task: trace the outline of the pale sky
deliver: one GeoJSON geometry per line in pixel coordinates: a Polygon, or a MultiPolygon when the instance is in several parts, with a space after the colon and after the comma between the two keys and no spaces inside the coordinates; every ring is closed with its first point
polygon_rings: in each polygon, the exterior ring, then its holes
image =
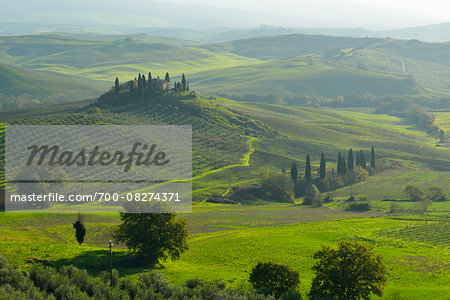
{"type": "MultiPolygon", "coordinates": [[[[348,0],[345,2],[351,2],[383,9],[398,13],[412,15],[428,19],[433,19],[437,21],[450,21],[450,0],[429,0],[425,1],[421,0],[348,0]]],[[[199,0],[164,0],[162,1],[173,2],[195,4],[232,8],[242,10],[262,11],[272,13],[291,15],[295,14],[295,10],[300,9],[307,3],[312,3],[316,6],[322,4],[325,8],[327,2],[331,2],[336,5],[345,1],[339,0],[316,0],[312,1],[304,0],[227,0],[223,1],[199,0]]]]}

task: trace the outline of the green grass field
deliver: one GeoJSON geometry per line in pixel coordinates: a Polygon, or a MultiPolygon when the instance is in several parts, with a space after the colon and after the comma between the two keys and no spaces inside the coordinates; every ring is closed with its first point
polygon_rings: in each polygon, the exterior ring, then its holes
{"type": "MultiPolygon", "coordinates": [[[[448,63],[430,57],[446,50],[446,44],[426,45],[388,40],[311,37],[299,35],[259,38],[212,45],[201,45],[187,41],[135,35],[130,39],[120,36],[70,35],[37,35],[33,36],[0,38],[0,61],[26,69],[4,67],[9,83],[2,88],[28,88],[30,93],[47,93],[47,80],[55,82],[55,88],[67,88],[66,77],[41,77],[37,85],[28,78],[41,74],[27,69],[56,72],[84,77],[96,88],[99,80],[112,81],[117,74],[122,81],[151,70],[154,76],[170,72],[175,81],[183,71],[194,89],[211,92],[211,96],[191,96],[187,93],[171,94],[143,103],[133,103],[123,107],[107,107],[96,104],[91,100],[53,106],[0,112],[0,143],[4,142],[4,126],[10,124],[66,125],[71,124],[191,124],[193,129],[193,213],[181,215],[186,218],[190,234],[190,248],[177,262],[165,262],[156,268],[172,282],[179,284],[191,278],[226,281],[227,286],[247,288],[249,273],[256,262],[269,260],[290,265],[301,273],[300,290],[304,296],[309,290],[312,277],[313,254],[323,245],[337,246],[338,241],[355,240],[373,246],[376,253],[383,256],[388,269],[385,299],[448,299],[450,269],[448,219],[450,201],[433,203],[426,214],[417,214],[417,204],[407,200],[404,190],[409,183],[424,188],[439,186],[450,195],[450,148],[439,144],[435,138],[404,119],[392,116],[372,114],[374,108],[346,110],[297,107],[229,100],[214,93],[273,93],[280,97],[296,95],[311,95],[329,98],[348,93],[384,95],[424,95],[437,99],[448,94],[448,63]],[[328,172],[335,168],[338,152],[346,155],[349,148],[365,151],[366,159],[373,144],[376,152],[377,172],[364,181],[327,193],[336,200],[320,208],[302,205],[303,198],[295,199],[295,203],[252,202],[243,204],[214,204],[206,201],[212,194],[224,194],[233,187],[257,182],[262,171],[281,172],[295,162],[303,175],[306,155],[310,153],[313,176],[317,176],[321,152],[326,156],[328,172]],[[346,211],[347,197],[366,195],[373,210],[363,212],[346,211]],[[404,71],[413,75],[418,84],[411,85],[404,71]],[[411,53],[410,47],[418,47],[419,54],[411,53]],[[397,204],[396,212],[390,213],[392,204],[397,204]],[[368,66],[360,67],[359,62],[366,62],[368,66]]],[[[22,270],[29,270],[35,257],[52,261],[56,267],[72,264],[97,275],[108,267],[107,243],[120,220],[117,213],[84,215],[87,233],[83,246],[77,246],[72,226],[77,214],[0,213],[0,253],[22,270]]],[[[120,245],[115,245],[113,263],[121,275],[137,278],[138,274],[148,270],[120,245]]],[[[437,126],[450,131],[448,111],[434,112],[437,126]]],[[[0,147],[0,184],[4,185],[4,148],[0,147]]]]}

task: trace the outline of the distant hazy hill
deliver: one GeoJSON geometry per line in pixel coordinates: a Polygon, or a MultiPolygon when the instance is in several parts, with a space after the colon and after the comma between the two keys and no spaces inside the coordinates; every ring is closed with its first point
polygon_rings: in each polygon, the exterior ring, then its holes
{"type": "Polygon", "coordinates": [[[79,78],[72,76],[40,71],[36,71],[0,64],[0,92],[3,96],[0,104],[5,104],[5,96],[12,98],[28,94],[32,98],[36,98],[42,103],[55,103],[73,101],[95,97],[99,95],[106,88],[111,84],[105,82],[79,78]]]}
{"type": "Polygon", "coordinates": [[[427,42],[450,42],[450,22],[446,23],[438,24],[424,26],[414,27],[396,30],[388,32],[389,35],[394,38],[409,39],[418,39],[427,42]]]}
{"type": "Polygon", "coordinates": [[[326,52],[330,50],[346,48],[360,48],[367,47],[376,43],[383,41],[382,39],[366,38],[357,38],[335,37],[315,35],[289,34],[291,35],[268,36],[249,39],[237,40],[229,42],[204,46],[207,49],[216,51],[229,52],[243,56],[266,60],[268,59],[287,58],[310,54],[326,52]]]}

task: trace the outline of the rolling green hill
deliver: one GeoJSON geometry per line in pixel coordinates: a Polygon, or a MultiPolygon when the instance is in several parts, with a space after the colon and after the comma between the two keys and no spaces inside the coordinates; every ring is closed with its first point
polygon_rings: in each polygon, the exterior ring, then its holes
{"type": "MultiPolygon", "coordinates": [[[[404,209],[414,208],[414,204],[404,199],[403,190],[408,183],[423,187],[438,185],[450,192],[446,179],[450,171],[450,148],[435,147],[436,140],[399,117],[313,108],[298,108],[258,103],[238,102],[219,97],[196,97],[186,93],[165,95],[151,100],[120,107],[100,106],[93,100],[43,108],[0,113],[0,122],[4,124],[191,124],[193,128],[193,214],[185,214],[191,236],[189,240],[190,248],[177,262],[163,262],[159,269],[172,283],[183,284],[187,279],[224,280],[229,287],[246,289],[249,271],[257,262],[269,260],[288,264],[301,273],[301,293],[307,295],[312,277],[313,253],[323,245],[334,246],[341,240],[354,240],[373,245],[376,253],[382,255],[389,271],[385,299],[395,299],[398,295],[411,300],[418,296],[424,299],[445,299],[449,288],[445,285],[448,274],[448,236],[444,230],[436,230],[447,216],[450,202],[433,203],[430,214],[388,214],[392,202],[404,209]],[[330,193],[336,200],[321,208],[300,205],[301,198],[290,204],[282,203],[215,204],[204,201],[213,193],[224,193],[234,186],[256,182],[261,171],[279,172],[296,160],[302,173],[306,154],[310,152],[315,175],[321,151],[326,155],[328,168],[336,168],[335,159],[338,152],[345,152],[348,148],[368,150],[371,145],[375,145],[378,166],[384,170],[351,188],[347,187],[330,193]],[[366,194],[374,210],[369,212],[349,212],[344,210],[346,197],[354,192],[366,194]],[[414,236],[402,234],[409,230],[415,232],[414,236]]],[[[71,264],[88,270],[90,274],[97,275],[104,270],[110,254],[105,247],[115,227],[120,222],[118,214],[99,215],[89,214],[85,216],[87,234],[84,246],[78,246],[74,237],[72,225],[77,216],[73,214],[0,214],[0,252],[21,269],[28,270],[32,264],[33,258],[49,260],[57,267],[71,264]]],[[[122,275],[136,281],[139,273],[149,271],[149,267],[130,265],[130,253],[124,250],[124,245],[114,245],[113,263],[122,275]]],[[[449,114],[442,111],[438,118],[445,124],[449,114]]]]}
{"type": "Polygon", "coordinates": [[[419,91],[410,85],[404,76],[398,75],[382,74],[371,71],[366,71],[328,64],[319,58],[292,58],[294,59],[273,60],[268,62],[196,73],[190,76],[194,87],[210,93],[271,94],[278,96],[291,96],[306,95],[330,98],[352,93],[363,94],[370,93],[381,96],[386,95],[396,95],[415,94],[419,91]]]}
{"type": "Polygon", "coordinates": [[[448,59],[448,44],[371,38],[352,38],[294,34],[253,38],[233,41],[225,43],[200,45],[196,43],[172,38],[156,37],[145,35],[126,35],[48,34],[17,37],[0,37],[0,60],[9,64],[37,70],[44,70],[111,82],[117,76],[122,79],[151,71],[154,76],[163,76],[167,70],[174,80],[179,80],[180,73],[185,73],[193,88],[200,92],[254,94],[274,94],[281,99],[287,96],[312,95],[327,98],[350,93],[384,95],[408,95],[445,96],[449,94],[450,81],[448,59]],[[407,76],[412,76],[414,80],[407,81],[407,76]]]}
{"type": "Polygon", "coordinates": [[[383,39],[369,38],[358,38],[336,37],[316,35],[311,35],[292,34],[288,35],[268,36],[238,40],[224,43],[202,46],[215,52],[234,53],[243,56],[265,60],[272,59],[289,58],[311,54],[323,53],[329,51],[346,48],[365,48],[383,41],[383,39]]]}
{"type": "MultiPolygon", "coordinates": [[[[57,74],[48,72],[36,71],[0,64],[0,94],[8,96],[22,96],[27,93],[32,97],[44,103],[53,103],[75,101],[84,99],[97,97],[109,85],[105,82],[80,78],[73,76],[57,74]]],[[[3,100],[0,104],[4,104],[4,98],[3,100]]]]}

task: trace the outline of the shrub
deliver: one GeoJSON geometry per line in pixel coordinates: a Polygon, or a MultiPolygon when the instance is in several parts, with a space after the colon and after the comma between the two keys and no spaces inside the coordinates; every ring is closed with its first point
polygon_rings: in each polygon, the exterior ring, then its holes
{"type": "Polygon", "coordinates": [[[300,282],[300,277],[299,273],[288,266],[271,262],[266,262],[262,263],[258,263],[252,270],[249,280],[257,291],[263,292],[273,295],[278,299],[282,294],[290,290],[295,290],[300,282]]]}
{"type": "Polygon", "coordinates": [[[447,195],[441,188],[437,187],[431,187],[427,189],[426,193],[428,198],[429,198],[434,202],[442,202],[447,200],[447,195]]]}
{"type": "Polygon", "coordinates": [[[280,300],[302,300],[302,298],[301,293],[300,293],[296,291],[288,291],[284,293],[281,296],[280,300]]]}
{"type": "Polygon", "coordinates": [[[320,203],[320,192],[317,187],[313,184],[306,189],[306,193],[304,199],[303,204],[307,205],[315,203],[317,204],[320,203]]]}
{"type": "Polygon", "coordinates": [[[371,209],[370,204],[366,202],[362,202],[358,203],[359,202],[353,202],[348,205],[346,209],[348,211],[368,211],[371,209]]]}
{"type": "Polygon", "coordinates": [[[261,188],[265,193],[268,200],[279,202],[293,202],[293,190],[294,186],[290,178],[282,174],[268,173],[263,173],[260,179],[261,188]]]}
{"type": "Polygon", "coordinates": [[[422,190],[421,190],[417,187],[410,185],[408,185],[405,189],[405,191],[409,197],[411,201],[418,202],[424,197],[424,194],[422,190]]]}

